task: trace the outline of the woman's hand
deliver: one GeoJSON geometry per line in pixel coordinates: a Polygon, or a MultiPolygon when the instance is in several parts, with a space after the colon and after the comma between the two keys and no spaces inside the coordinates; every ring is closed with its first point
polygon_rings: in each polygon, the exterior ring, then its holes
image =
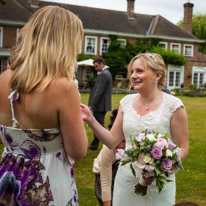
{"type": "Polygon", "coordinates": [[[91,112],[88,106],[83,104],[81,104],[80,107],[81,114],[83,121],[88,122],[86,123],[90,126],[94,123],[95,119],[91,113],[91,112]]]}

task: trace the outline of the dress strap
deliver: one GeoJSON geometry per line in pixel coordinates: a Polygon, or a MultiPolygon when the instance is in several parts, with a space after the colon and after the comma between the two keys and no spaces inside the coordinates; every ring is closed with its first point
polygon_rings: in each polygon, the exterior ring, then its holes
{"type": "Polygon", "coordinates": [[[12,115],[13,126],[11,127],[18,127],[16,126],[20,123],[16,120],[14,113],[13,101],[17,101],[19,97],[19,93],[15,90],[12,90],[9,96],[8,97],[10,100],[11,109],[12,115]]]}

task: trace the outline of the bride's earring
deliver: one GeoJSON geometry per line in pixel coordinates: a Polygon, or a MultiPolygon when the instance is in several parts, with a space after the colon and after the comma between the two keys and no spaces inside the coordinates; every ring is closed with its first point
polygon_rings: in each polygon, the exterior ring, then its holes
{"type": "Polygon", "coordinates": [[[155,83],[159,82],[157,81],[159,80],[155,80],[155,83]]]}

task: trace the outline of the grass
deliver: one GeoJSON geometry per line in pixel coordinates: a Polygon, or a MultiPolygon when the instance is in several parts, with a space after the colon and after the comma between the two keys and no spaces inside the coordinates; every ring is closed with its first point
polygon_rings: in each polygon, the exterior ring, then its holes
{"type": "MultiPolygon", "coordinates": [[[[180,171],[176,174],[177,192],[176,198],[177,202],[184,201],[190,201],[198,204],[201,206],[206,206],[206,128],[206,108],[206,98],[200,97],[179,97],[183,102],[185,106],[188,115],[189,123],[189,144],[190,150],[188,156],[183,163],[185,171],[180,171]]],[[[94,173],[92,172],[93,162],[94,159],[98,154],[102,145],[101,143],[98,151],[92,151],[88,150],[87,155],[82,161],[76,162],[74,168],[77,185],[78,189],[80,206],[97,206],[99,205],[94,193],[94,173]]],[[[126,95],[124,94],[112,94],[112,109],[118,108],[120,99],[126,95]]],[[[90,128],[85,125],[89,142],[90,143],[93,138],[93,134],[90,128]]],[[[82,103],[87,104],[89,94],[81,94],[81,99],[82,103]]],[[[105,119],[105,125],[107,126],[110,122],[111,112],[108,112],[105,119]]]]}
{"type": "MultiPolygon", "coordinates": [[[[179,97],[183,102],[185,106],[188,116],[189,122],[189,154],[187,158],[183,161],[184,171],[179,171],[176,175],[177,192],[176,199],[177,202],[186,201],[194,202],[202,206],[206,206],[206,128],[206,98],[200,97],[179,97]]],[[[88,151],[86,157],[81,161],[76,163],[74,168],[78,190],[80,206],[97,206],[99,205],[94,193],[94,175],[92,171],[93,159],[99,154],[100,147],[98,151],[88,151]]],[[[124,94],[112,94],[112,109],[118,108],[120,99],[126,95],[124,94]]],[[[88,127],[86,127],[89,144],[93,138],[92,130],[88,127]]],[[[88,94],[82,94],[81,97],[82,103],[87,104],[88,102],[88,94]]],[[[108,125],[110,121],[111,112],[108,112],[105,119],[105,125],[108,125]]]]}

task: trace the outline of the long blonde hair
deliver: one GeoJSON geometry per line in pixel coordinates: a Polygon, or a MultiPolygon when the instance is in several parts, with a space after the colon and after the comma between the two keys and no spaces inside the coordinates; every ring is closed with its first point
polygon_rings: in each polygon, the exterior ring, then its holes
{"type": "Polygon", "coordinates": [[[11,64],[10,68],[14,71],[10,81],[10,87],[24,93],[30,93],[35,87],[39,91],[44,90],[49,84],[53,80],[63,76],[67,77],[69,80],[73,77],[76,64],[76,58],[83,39],[83,28],[82,23],[78,17],[71,12],[62,8],[55,6],[46,6],[34,13],[29,21],[21,30],[19,34],[16,46],[12,48],[10,60],[11,64]]]}
{"type": "Polygon", "coordinates": [[[149,68],[155,73],[159,73],[159,71],[162,75],[159,81],[158,82],[158,87],[159,89],[165,86],[166,78],[166,67],[163,59],[159,54],[153,53],[141,53],[133,57],[128,66],[128,77],[130,80],[131,83],[132,66],[135,60],[139,58],[142,60],[144,65],[146,69],[147,72],[149,68]]]}

